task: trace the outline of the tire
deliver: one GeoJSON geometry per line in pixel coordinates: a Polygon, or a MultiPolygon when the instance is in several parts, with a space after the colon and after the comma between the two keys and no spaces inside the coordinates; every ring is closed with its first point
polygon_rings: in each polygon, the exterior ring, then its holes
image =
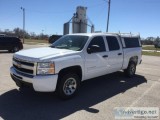
{"type": "Polygon", "coordinates": [[[131,61],[130,63],[129,61],[129,64],[127,68],[127,69],[124,70],[124,72],[127,77],[131,77],[135,76],[136,68],[136,63],[131,61]]]}
{"type": "Polygon", "coordinates": [[[8,50],[9,53],[12,53],[12,50],[8,50]]]}
{"type": "Polygon", "coordinates": [[[66,74],[61,77],[58,81],[56,92],[57,92],[59,97],[63,99],[67,99],[71,98],[77,94],[75,93],[77,93],[80,86],[80,79],[78,75],[74,73],[68,73],[70,74],[66,74]]]}
{"type": "Polygon", "coordinates": [[[12,50],[14,53],[19,51],[19,47],[18,46],[14,46],[12,50]]]}

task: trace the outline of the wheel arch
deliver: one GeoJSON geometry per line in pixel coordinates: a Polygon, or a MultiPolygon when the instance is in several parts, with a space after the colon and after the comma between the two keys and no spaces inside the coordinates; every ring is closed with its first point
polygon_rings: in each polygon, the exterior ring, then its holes
{"type": "Polygon", "coordinates": [[[82,69],[80,65],[74,65],[76,66],[72,66],[61,69],[58,74],[58,81],[59,79],[59,78],[68,73],[76,73],[79,77],[81,81],[82,79],[82,69]]]}
{"type": "Polygon", "coordinates": [[[128,63],[129,65],[129,62],[135,62],[136,66],[138,62],[138,56],[133,56],[131,57],[130,58],[128,63]]]}
{"type": "Polygon", "coordinates": [[[76,66],[72,66],[61,69],[58,74],[58,79],[56,87],[56,92],[58,87],[58,86],[61,80],[61,77],[65,75],[70,73],[74,73],[78,75],[80,79],[81,82],[82,78],[82,69],[80,65],[74,65],[76,66]]]}

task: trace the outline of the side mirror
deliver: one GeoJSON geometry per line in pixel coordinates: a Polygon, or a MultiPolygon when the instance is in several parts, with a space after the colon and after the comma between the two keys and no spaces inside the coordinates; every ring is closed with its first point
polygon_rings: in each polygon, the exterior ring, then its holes
{"type": "Polygon", "coordinates": [[[87,51],[89,54],[99,52],[100,48],[101,47],[97,45],[93,45],[87,49],[87,51]]]}

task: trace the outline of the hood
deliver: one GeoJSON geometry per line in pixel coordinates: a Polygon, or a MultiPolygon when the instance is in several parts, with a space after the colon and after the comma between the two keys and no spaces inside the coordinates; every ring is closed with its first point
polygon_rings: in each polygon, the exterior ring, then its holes
{"type": "Polygon", "coordinates": [[[33,59],[37,61],[38,60],[42,60],[51,58],[56,57],[57,57],[69,54],[75,53],[77,51],[62,49],[53,48],[47,47],[43,47],[45,48],[36,48],[27,50],[23,50],[15,53],[14,56],[15,57],[25,59],[30,58],[30,60],[32,59],[33,61],[33,59]]]}

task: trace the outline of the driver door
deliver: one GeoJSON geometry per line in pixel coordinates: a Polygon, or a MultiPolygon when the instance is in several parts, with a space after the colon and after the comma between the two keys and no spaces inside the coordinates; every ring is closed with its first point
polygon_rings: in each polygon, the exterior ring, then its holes
{"type": "Polygon", "coordinates": [[[93,38],[90,42],[87,48],[88,50],[89,48],[90,50],[91,46],[99,46],[99,50],[89,53],[90,52],[85,52],[85,78],[87,79],[103,75],[107,73],[107,59],[108,55],[107,55],[105,42],[102,36],[97,36],[93,38]]]}

